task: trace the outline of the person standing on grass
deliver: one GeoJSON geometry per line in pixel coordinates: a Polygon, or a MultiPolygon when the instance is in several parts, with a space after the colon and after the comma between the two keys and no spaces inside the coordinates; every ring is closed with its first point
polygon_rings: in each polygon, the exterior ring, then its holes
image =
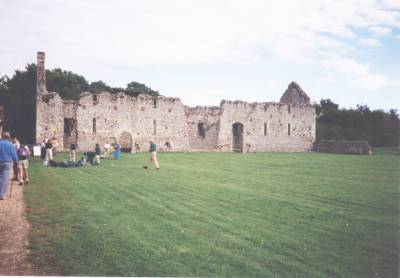
{"type": "Polygon", "coordinates": [[[29,180],[28,173],[28,160],[30,155],[30,151],[28,147],[21,144],[17,151],[17,155],[19,160],[18,162],[19,176],[19,185],[28,184],[29,180]]]}
{"type": "Polygon", "coordinates": [[[104,146],[104,158],[107,159],[109,158],[109,152],[111,148],[111,145],[108,143],[107,142],[104,146]]]}
{"type": "Polygon", "coordinates": [[[113,153],[114,159],[118,160],[119,158],[120,160],[121,154],[121,145],[119,143],[115,143],[114,146],[114,151],[113,153]]]}
{"type": "Polygon", "coordinates": [[[53,145],[51,140],[49,138],[45,145],[46,155],[45,160],[48,161],[53,160],[53,145]]]}
{"type": "Polygon", "coordinates": [[[18,165],[18,159],[15,147],[10,141],[10,135],[8,132],[4,132],[1,134],[0,145],[0,200],[5,200],[8,187],[9,179],[10,165],[12,160],[14,164],[18,165]]]}
{"type": "Polygon", "coordinates": [[[157,149],[156,143],[155,145],[154,140],[150,139],[152,140],[149,140],[150,146],[149,152],[151,153],[151,156],[147,164],[143,166],[144,169],[148,169],[148,165],[152,163],[154,163],[156,170],[158,170],[160,169],[159,164],[157,158],[156,147],[157,149]]]}
{"type": "Polygon", "coordinates": [[[55,156],[58,150],[58,142],[55,137],[52,137],[51,141],[53,146],[53,154],[51,155],[55,156]]]}
{"type": "Polygon", "coordinates": [[[97,142],[95,145],[95,163],[96,165],[100,165],[100,159],[101,151],[100,146],[97,142]]]}
{"type": "Polygon", "coordinates": [[[77,144],[73,143],[71,145],[70,143],[69,154],[69,161],[71,162],[75,162],[76,160],[76,145],[77,144]]]}
{"type": "Polygon", "coordinates": [[[44,160],[45,160],[46,156],[46,148],[45,148],[47,141],[47,139],[44,139],[40,145],[41,149],[41,159],[44,160]]]}

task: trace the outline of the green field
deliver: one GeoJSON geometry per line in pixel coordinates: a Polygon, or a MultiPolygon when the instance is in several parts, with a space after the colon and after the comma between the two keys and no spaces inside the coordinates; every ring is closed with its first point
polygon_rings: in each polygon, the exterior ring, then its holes
{"type": "Polygon", "coordinates": [[[145,170],[141,167],[149,155],[143,154],[124,155],[121,161],[103,160],[102,165],[70,169],[44,168],[38,160],[30,161],[31,183],[25,189],[25,197],[28,209],[28,219],[33,227],[30,236],[31,259],[44,274],[108,276],[226,276],[247,277],[325,277],[330,276],[353,277],[399,277],[400,156],[387,149],[370,156],[359,156],[310,153],[270,153],[248,154],[222,153],[159,153],[161,170],[145,170]]]}

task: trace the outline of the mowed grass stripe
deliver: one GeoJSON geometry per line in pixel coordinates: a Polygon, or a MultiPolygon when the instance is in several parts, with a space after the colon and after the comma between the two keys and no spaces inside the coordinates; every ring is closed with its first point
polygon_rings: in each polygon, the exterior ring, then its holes
{"type": "Polygon", "coordinates": [[[365,276],[377,271],[384,274],[396,273],[396,234],[399,225],[394,219],[399,214],[397,181],[400,177],[395,171],[399,158],[389,154],[368,157],[313,154],[249,154],[160,154],[161,171],[140,169],[149,156],[144,154],[124,156],[121,161],[104,161],[101,166],[76,169],[37,169],[38,178],[47,171],[44,187],[53,187],[49,192],[33,186],[27,197],[28,203],[42,204],[31,209],[30,217],[37,226],[43,227],[43,221],[53,223],[60,231],[53,236],[34,239],[34,252],[37,256],[36,262],[40,265],[55,264],[62,274],[113,275],[229,276],[338,276],[365,276]],[[44,257],[39,243],[46,245],[47,251],[57,254],[51,259],[44,257]],[[59,205],[43,204],[55,196],[59,205]],[[37,211],[41,213],[36,217],[32,216],[37,211]]]}

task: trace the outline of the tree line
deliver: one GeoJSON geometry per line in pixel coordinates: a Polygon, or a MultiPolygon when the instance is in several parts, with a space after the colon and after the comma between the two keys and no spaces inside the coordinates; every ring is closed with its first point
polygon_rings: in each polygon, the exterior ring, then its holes
{"type": "Polygon", "coordinates": [[[390,109],[388,113],[380,109],[376,110],[372,110],[366,105],[357,105],[357,107],[348,109],[338,107],[340,106],[329,99],[322,99],[316,107],[317,120],[316,131],[316,136],[317,140],[364,140],[368,141],[370,145],[375,147],[388,146],[398,146],[400,142],[400,121],[398,111],[394,109],[390,109]]]}

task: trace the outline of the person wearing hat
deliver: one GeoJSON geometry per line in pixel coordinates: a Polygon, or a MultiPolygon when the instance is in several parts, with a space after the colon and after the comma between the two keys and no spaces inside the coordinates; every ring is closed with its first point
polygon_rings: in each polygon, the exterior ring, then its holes
{"type": "Polygon", "coordinates": [[[18,165],[18,159],[16,149],[14,145],[10,141],[10,136],[9,132],[4,132],[1,134],[0,145],[0,200],[5,200],[8,187],[11,159],[15,165],[18,165]]]}

